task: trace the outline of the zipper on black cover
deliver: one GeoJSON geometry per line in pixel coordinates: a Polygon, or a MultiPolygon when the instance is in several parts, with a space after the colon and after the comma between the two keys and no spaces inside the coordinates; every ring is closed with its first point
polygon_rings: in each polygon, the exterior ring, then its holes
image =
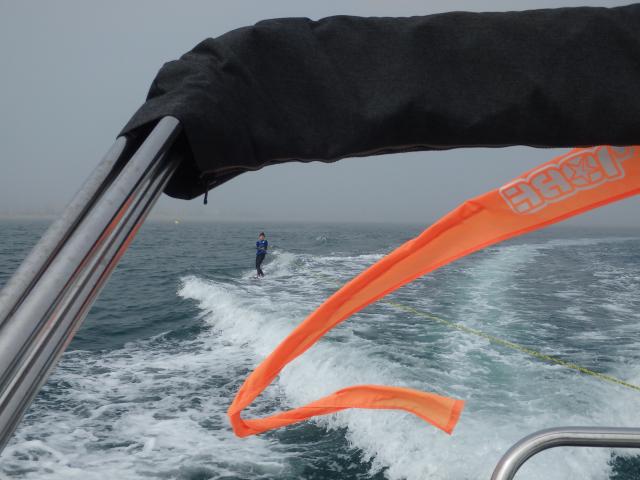
{"type": "Polygon", "coordinates": [[[203,204],[206,205],[208,204],[208,193],[210,189],[210,185],[211,185],[209,181],[205,180],[205,178],[207,175],[206,173],[202,173],[200,176],[200,180],[204,187],[204,195],[203,204]]]}

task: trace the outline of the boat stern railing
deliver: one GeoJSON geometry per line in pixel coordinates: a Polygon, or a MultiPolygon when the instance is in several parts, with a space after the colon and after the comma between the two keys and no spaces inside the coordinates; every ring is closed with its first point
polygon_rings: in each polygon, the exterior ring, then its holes
{"type": "Polygon", "coordinates": [[[513,445],[504,455],[498,463],[492,475],[490,480],[512,480],[522,465],[537,453],[551,448],[572,446],[570,447],[625,448],[640,448],[640,428],[588,427],[558,427],[538,431],[525,437],[513,445]]]}

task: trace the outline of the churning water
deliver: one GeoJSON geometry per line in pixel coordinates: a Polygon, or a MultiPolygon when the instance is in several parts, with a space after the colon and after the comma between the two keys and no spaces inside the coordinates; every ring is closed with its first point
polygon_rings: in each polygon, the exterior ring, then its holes
{"type": "MultiPolygon", "coordinates": [[[[640,393],[538,359],[401,310],[383,300],[344,323],[287,368],[249,412],[259,416],[319,398],[344,386],[366,383],[406,386],[464,399],[467,405],[452,437],[405,413],[382,411],[348,411],[255,437],[239,440],[231,432],[224,413],[244,378],[287,333],[341,284],[420,231],[416,226],[182,224],[148,223],[123,260],[58,367],[37,398],[0,460],[0,478],[49,479],[410,479],[488,479],[497,460],[512,443],[534,430],[561,425],[640,426],[640,393]],[[266,228],[272,249],[265,264],[266,277],[259,281],[252,279],[255,234],[266,228]]],[[[412,283],[388,298],[392,301],[640,385],[640,232],[557,227],[485,250],[412,283]]],[[[517,479],[639,479],[640,463],[632,450],[558,449],[540,454],[522,468],[517,479]]],[[[45,228],[45,223],[12,221],[0,223],[0,285],[4,284],[45,228]]]]}

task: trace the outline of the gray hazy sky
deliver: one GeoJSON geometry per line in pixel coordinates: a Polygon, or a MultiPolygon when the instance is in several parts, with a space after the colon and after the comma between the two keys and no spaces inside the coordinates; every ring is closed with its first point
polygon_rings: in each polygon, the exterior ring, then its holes
{"type": "MultiPolygon", "coordinates": [[[[164,0],[93,1],[87,0],[0,0],[0,215],[58,214],[113,141],[116,134],[145,98],[148,87],[162,63],[177,58],[201,40],[269,17],[304,16],[316,19],[337,14],[372,16],[409,16],[456,10],[484,11],[585,5],[614,6],[630,3],[621,1],[521,0],[410,1],[406,0],[305,1],[297,0],[170,1],[164,0]]],[[[446,152],[429,152],[344,160],[333,164],[288,164],[246,173],[210,193],[207,207],[198,199],[188,202],[163,197],[154,211],[155,216],[223,220],[399,221],[429,223],[464,200],[495,187],[562,151],[519,148],[503,149],[463,149],[446,152]]],[[[637,197],[572,220],[574,224],[607,225],[636,224],[640,203],[637,197]]]]}

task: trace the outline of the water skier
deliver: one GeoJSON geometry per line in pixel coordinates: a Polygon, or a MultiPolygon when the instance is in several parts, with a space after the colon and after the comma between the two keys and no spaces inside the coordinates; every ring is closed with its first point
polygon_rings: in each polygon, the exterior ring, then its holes
{"type": "Polygon", "coordinates": [[[264,273],[261,268],[261,265],[263,262],[267,253],[268,246],[268,242],[265,238],[264,232],[261,232],[258,237],[258,241],[256,243],[256,265],[257,277],[263,277],[264,273]]]}

